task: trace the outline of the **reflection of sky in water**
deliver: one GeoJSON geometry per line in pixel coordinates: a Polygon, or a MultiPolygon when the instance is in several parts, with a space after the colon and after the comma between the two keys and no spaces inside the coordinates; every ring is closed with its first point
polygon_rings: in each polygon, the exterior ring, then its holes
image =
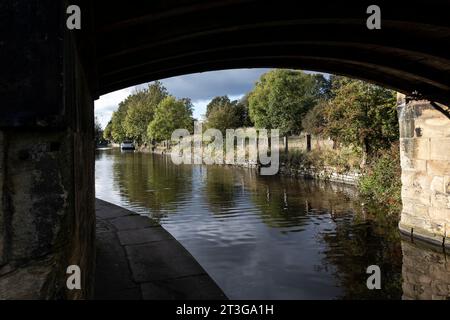
{"type": "Polygon", "coordinates": [[[187,248],[230,298],[243,299],[331,299],[343,297],[377,298],[389,297],[401,298],[401,251],[399,237],[387,240],[388,232],[396,229],[395,224],[376,228],[353,213],[361,209],[350,189],[307,181],[276,177],[265,178],[259,177],[251,170],[214,166],[175,166],[170,163],[170,158],[145,154],[102,151],[96,158],[96,189],[97,197],[159,220],[162,225],[187,248]],[[382,292],[369,292],[365,286],[365,268],[371,264],[387,265],[383,269],[383,277],[394,283],[399,282],[382,292]]]}

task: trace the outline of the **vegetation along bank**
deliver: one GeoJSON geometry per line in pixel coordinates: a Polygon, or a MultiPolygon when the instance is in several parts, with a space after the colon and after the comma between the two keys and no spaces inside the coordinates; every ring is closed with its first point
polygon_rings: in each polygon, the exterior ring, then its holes
{"type": "Polygon", "coordinates": [[[171,135],[175,129],[185,128],[193,133],[194,121],[201,121],[204,129],[217,128],[225,135],[225,129],[251,128],[279,129],[282,137],[280,148],[281,173],[299,176],[309,176],[356,184],[362,195],[386,207],[393,213],[399,213],[401,192],[398,126],[395,92],[366,82],[333,75],[310,74],[300,71],[276,69],[263,74],[251,91],[238,100],[232,101],[226,96],[215,97],[210,102],[202,119],[193,119],[193,104],[189,98],[178,99],[172,96],[160,82],[150,83],[147,88],[136,91],[119,104],[110,121],[102,133],[100,126],[96,126],[96,138],[98,143],[103,142],[119,143],[125,140],[133,140],[139,149],[160,153],[169,152],[171,135]]]}

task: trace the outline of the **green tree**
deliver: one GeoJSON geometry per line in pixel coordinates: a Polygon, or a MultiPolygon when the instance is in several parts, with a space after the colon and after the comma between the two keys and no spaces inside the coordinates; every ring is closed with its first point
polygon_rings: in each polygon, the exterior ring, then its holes
{"type": "Polygon", "coordinates": [[[105,128],[103,132],[103,139],[107,141],[113,141],[112,134],[112,121],[110,120],[105,128]]]}
{"type": "Polygon", "coordinates": [[[113,112],[113,113],[111,121],[111,133],[112,141],[119,143],[123,141],[127,138],[126,133],[126,131],[124,127],[124,121],[127,114],[128,105],[125,99],[125,101],[119,103],[119,106],[117,111],[113,112]]]}
{"type": "Polygon", "coordinates": [[[321,100],[317,105],[310,109],[303,119],[302,122],[303,129],[307,132],[311,134],[318,135],[323,135],[326,129],[327,123],[326,114],[329,104],[327,100],[321,100]]]}
{"type": "Polygon", "coordinates": [[[95,117],[94,128],[94,137],[96,145],[98,145],[104,141],[103,138],[103,130],[101,125],[97,117],[95,117]]]}
{"type": "Polygon", "coordinates": [[[315,106],[320,96],[322,83],[318,75],[311,75],[300,71],[277,69],[269,72],[261,76],[254,89],[249,95],[248,99],[250,116],[256,127],[270,129],[279,129],[282,136],[301,133],[302,127],[302,118],[309,110],[315,106]]]}
{"type": "Polygon", "coordinates": [[[148,126],[147,133],[148,137],[157,141],[162,141],[171,139],[171,135],[175,129],[188,129],[191,133],[193,129],[192,109],[192,105],[188,99],[177,100],[172,96],[168,96],[156,107],[154,117],[148,126]]]}
{"type": "Polygon", "coordinates": [[[328,78],[325,77],[321,74],[314,74],[313,76],[319,89],[320,98],[323,100],[327,100],[332,98],[332,87],[334,79],[337,76],[333,75],[329,75],[328,78]]]}
{"type": "Polygon", "coordinates": [[[249,105],[248,98],[248,94],[245,95],[239,100],[236,105],[236,111],[238,115],[240,123],[241,123],[240,127],[250,127],[254,126],[254,124],[251,119],[250,116],[249,105]]]}
{"type": "Polygon", "coordinates": [[[206,113],[205,115],[207,119],[213,111],[214,113],[214,110],[219,109],[232,103],[228,97],[229,96],[216,96],[218,97],[214,97],[208,104],[206,108],[206,113]]]}
{"type": "Polygon", "coordinates": [[[207,106],[207,111],[206,116],[207,116],[205,128],[215,128],[219,130],[224,134],[225,134],[226,129],[234,129],[245,126],[246,112],[245,105],[237,101],[231,101],[226,95],[221,97],[215,97],[207,106]]]}
{"type": "Polygon", "coordinates": [[[377,150],[389,148],[392,143],[398,139],[398,125],[395,93],[391,90],[361,81],[350,79],[337,79],[337,84],[333,88],[333,97],[330,101],[326,111],[326,126],[325,133],[334,140],[347,145],[353,145],[361,148],[365,156],[372,156],[377,150]]]}
{"type": "Polygon", "coordinates": [[[167,91],[161,82],[156,81],[143,90],[140,90],[129,96],[125,102],[128,105],[127,112],[123,125],[125,129],[127,137],[132,139],[139,144],[147,140],[147,128],[149,124],[153,119],[155,110],[158,105],[167,95],[167,91]]]}

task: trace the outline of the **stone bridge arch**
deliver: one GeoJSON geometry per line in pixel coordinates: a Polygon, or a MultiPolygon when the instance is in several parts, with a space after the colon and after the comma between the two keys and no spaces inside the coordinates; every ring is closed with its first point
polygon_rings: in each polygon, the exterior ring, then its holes
{"type": "Polygon", "coordinates": [[[97,1],[4,0],[0,6],[2,17],[0,32],[0,94],[2,98],[0,119],[0,298],[22,297],[39,298],[83,298],[91,296],[93,280],[95,223],[94,190],[93,101],[102,94],[143,82],[194,72],[246,67],[282,67],[307,69],[346,75],[386,86],[405,94],[399,96],[402,156],[403,210],[400,230],[441,244],[449,243],[450,210],[449,189],[450,138],[447,106],[450,102],[450,4],[447,0],[407,1],[378,1],[381,11],[381,30],[370,30],[366,27],[367,7],[373,3],[365,0],[325,1],[189,0],[165,0],[126,2],[97,1]],[[67,291],[65,287],[65,270],[69,264],[79,264],[84,272],[82,291],[67,291]],[[77,4],[81,7],[82,30],[67,30],[66,25],[66,9],[69,4],[77,4]]]}

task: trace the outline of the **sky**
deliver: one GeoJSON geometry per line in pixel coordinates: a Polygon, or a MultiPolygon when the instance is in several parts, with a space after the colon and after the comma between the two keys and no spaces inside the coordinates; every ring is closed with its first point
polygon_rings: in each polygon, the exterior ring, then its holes
{"type": "MultiPolygon", "coordinates": [[[[206,112],[206,107],[213,97],[219,96],[228,95],[231,100],[239,99],[253,88],[255,83],[260,77],[264,73],[271,69],[233,69],[192,74],[169,78],[160,80],[167,89],[169,93],[177,98],[190,98],[194,105],[193,117],[200,120],[206,112]]],[[[134,91],[137,88],[146,87],[146,83],[140,85],[131,87],[117,91],[101,96],[95,103],[95,114],[104,129],[112,115],[113,111],[117,110],[118,104],[134,91]]]]}

